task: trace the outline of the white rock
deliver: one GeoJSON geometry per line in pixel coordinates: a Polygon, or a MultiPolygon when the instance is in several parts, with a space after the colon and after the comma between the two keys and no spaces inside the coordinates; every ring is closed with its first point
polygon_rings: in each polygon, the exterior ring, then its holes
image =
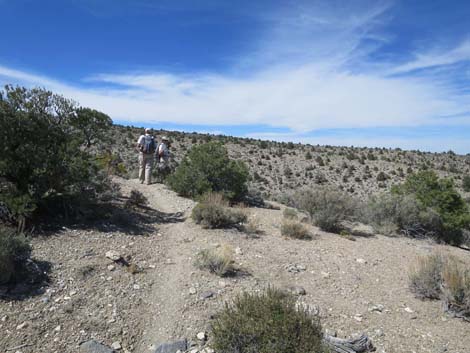
{"type": "Polygon", "coordinates": [[[8,319],[8,315],[6,315],[2,317],[1,320],[3,322],[7,321],[8,319]]]}
{"type": "Polygon", "coordinates": [[[189,294],[193,295],[196,294],[197,291],[196,290],[194,287],[190,287],[189,290],[189,294]]]}
{"type": "Polygon", "coordinates": [[[236,247],[235,252],[237,255],[242,255],[243,253],[240,247],[236,247]]]}
{"type": "Polygon", "coordinates": [[[366,264],[367,262],[365,259],[359,258],[355,260],[357,261],[356,262],[360,263],[361,264],[366,264]]]}
{"type": "Polygon", "coordinates": [[[216,352],[212,349],[208,347],[204,348],[201,352],[202,353],[214,353],[216,352]]]}
{"type": "Polygon", "coordinates": [[[55,327],[54,331],[59,332],[61,330],[61,326],[59,325],[56,327],[55,327]]]}
{"type": "Polygon", "coordinates": [[[26,322],[24,322],[22,323],[18,325],[17,325],[16,329],[19,330],[21,330],[27,327],[28,327],[28,323],[26,322]]]}
{"type": "Polygon", "coordinates": [[[200,332],[196,335],[197,339],[198,339],[202,341],[204,341],[206,338],[206,333],[204,332],[200,332]]]}
{"type": "Polygon", "coordinates": [[[111,348],[115,350],[121,350],[122,348],[122,347],[119,341],[116,341],[112,343],[111,348]]]}
{"type": "Polygon", "coordinates": [[[118,261],[121,257],[120,253],[116,251],[112,250],[108,251],[107,251],[105,255],[106,257],[114,261],[118,261]]]}
{"type": "Polygon", "coordinates": [[[404,310],[409,313],[414,313],[414,312],[411,308],[407,307],[405,307],[404,310]]]}
{"type": "Polygon", "coordinates": [[[110,271],[114,271],[116,267],[113,265],[111,264],[107,266],[107,269],[110,271]]]}
{"type": "Polygon", "coordinates": [[[133,287],[134,290],[139,290],[140,289],[140,285],[136,284],[134,284],[133,287]]]}

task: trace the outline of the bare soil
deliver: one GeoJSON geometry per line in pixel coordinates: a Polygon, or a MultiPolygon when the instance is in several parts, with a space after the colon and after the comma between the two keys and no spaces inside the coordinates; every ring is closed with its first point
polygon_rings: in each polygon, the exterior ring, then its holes
{"type": "Polygon", "coordinates": [[[93,338],[109,346],[114,342],[120,342],[122,352],[153,352],[158,344],[183,338],[202,345],[195,337],[198,332],[207,331],[210,340],[210,318],[237,294],[243,291],[257,292],[267,287],[303,286],[307,293],[298,300],[319,309],[324,329],[335,330],[341,338],[360,332],[369,334],[378,352],[397,353],[426,352],[466,353],[470,344],[470,323],[445,315],[439,301],[423,301],[415,298],[408,288],[408,271],[417,256],[439,251],[459,257],[470,266],[470,252],[458,248],[440,245],[428,241],[380,236],[356,237],[355,241],[308,226],[313,236],[312,240],[285,239],[280,233],[283,206],[280,210],[248,208],[249,217],[256,219],[263,234],[254,238],[236,230],[206,230],[195,224],[189,216],[194,202],[177,196],[162,184],[142,185],[136,180],[117,179],[125,195],[133,189],[141,191],[149,200],[149,209],[141,212],[160,215],[142,227],[129,229],[103,225],[100,229],[64,229],[51,235],[33,238],[33,258],[51,263],[50,283],[34,295],[0,299],[0,352],[47,353],[79,352],[79,344],[93,338]],[[193,266],[194,257],[199,250],[225,245],[234,248],[236,262],[242,270],[236,277],[221,278],[193,266]],[[110,250],[118,251],[132,267],[115,263],[104,255],[110,250]],[[301,265],[298,273],[289,271],[290,265],[301,265]],[[382,311],[369,311],[380,303],[382,311]]]}

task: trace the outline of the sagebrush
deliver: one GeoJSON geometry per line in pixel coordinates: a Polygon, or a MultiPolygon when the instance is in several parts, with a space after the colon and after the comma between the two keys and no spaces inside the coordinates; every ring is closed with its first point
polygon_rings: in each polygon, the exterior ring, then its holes
{"type": "Polygon", "coordinates": [[[243,210],[235,208],[229,207],[229,203],[224,199],[223,195],[214,193],[207,193],[192,210],[192,218],[197,224],[201,224],[205,228],[240,228],[247,220],[247,215],[243,210]]]}
{"type": "Polygon", "coordinates": [[[232,304],[226,304],[225,308],[217,315],[213,327],[214,349],[219,352],[255,353],[293,353],[297,352],[308,353],[317,353],[328,352],[322,343],[322,330],[319,318],[311,314],[308,309],[297,306],[294,298],[279,290],[271,288],[259,294],[243,293],[236,297],[232,304]]]}

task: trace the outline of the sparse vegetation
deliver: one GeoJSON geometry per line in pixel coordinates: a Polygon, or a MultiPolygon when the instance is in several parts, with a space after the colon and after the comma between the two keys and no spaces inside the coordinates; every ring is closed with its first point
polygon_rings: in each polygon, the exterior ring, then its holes
{"type": "Polygon", "coordinates": [[[146,196],[141,192],[135,189],[132,189],[130,193],[129,197],[126,201],[125,205],[127,206],[125,207],[142,207],[147,205],[148,204],[148,200],[146,196]]]}
{"type": "Polygon", "coordinates": [[[440,299],[442,291],[441,287],[442,283],[442,273],[444,262],[442,255],[438,254],[428,255],[430,256],[419,257],[410,271],[409,278],[410,276],[410,288],[417,297],[424,299],[440,299]]]}
{"type": "Polygon", "coordinates": [[[247,219],[246,213],[240,209],[236,209],[229,207],[229,203],[224,198],[222,194],[212,193],[208,193],[202,197],[198,205],[193,208],[192,217],[196,223],[201,225],[206,228],[226,228],[239,227],[248,220],[247,219]]]}
{"type": "Polygon", "coordinates": [[[446,310],[456,316],[466,319],[470,319],[470,269],[454,257],[434,254],[419,258],[417,264],[411,269],[410,276],[410,288],[419,298],[442,299],[446,310]]]}
{"type": "Polygon", "coordinates": [[[281,234],[284,236],[296,239],[310,239],[311,235],[306,226],[300,222],[293,220],[284,220],[282,224],[281,225],[281,234]]]}
{"type": "Polygon", "coordinates": [[[320,188],[302,190],[296,194],[294,204],[299,208],[308,212],[314,224],[320,227],[322,230],[334,232],[339,232],[341,229],[340,224],[342,221],[351,219],[356,214],[357,206],[352,198],[348,195],[338,190],[326,187],[318,187],[320,188]]]}
{"type": "Polygon", "coordinates": [[[286,207],[283,212],[283,217],[286,219],[292,220],[296,220],[298,217],[297,212],[296,210],[292,208],[286,207]]]}
{"type": "Polygon", "coordinates": [[[17,235],[12,231],[0,227],[0,285],[21,280],[22,279],[25,263],[30,256],[31,252],[31,248],[27,239],[22,235],[17,235]]]}
{"type": "Polygon", "coordinates": [[[214,347],[218,352],[261,353],[290,353],[294,352],[317,353],[327,352],[322,343],[322,331],[320,322],[318,317],[311,314],[307,309],[296,306],[295,299],[278,290],[271,288],[260,294],[243,293],[236,298],[232,304],[226,304],[225,308],[218,314],[213,327],[214,347]]]}
{"type": "Polygon", "coordinates": [[[195,266],[201,269],[207,270],[220,276],[225,276],[233,274],[235,271],[233,255],[233,250],[228,246],[223,246],[215,249],[205,249],[200,251],[197,255],[195,261],[195,266]]]}

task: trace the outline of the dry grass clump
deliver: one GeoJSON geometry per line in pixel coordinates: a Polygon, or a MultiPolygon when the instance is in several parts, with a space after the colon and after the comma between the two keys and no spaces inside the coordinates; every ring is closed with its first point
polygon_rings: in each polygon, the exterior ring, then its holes
{"type": "Polygon", "coordinates": [[[229,245],[211,249],[205,249],[200,251],[197,255],[194,263],[197,268],[207,270],[220,276],[226,276],[234,274],[236,271],[234,264],[233,250],[229,245]]]}
{"type": "Polygon", "coordinates": [[[458,317],[464,318],[470,322],[470,269],[454,259],[452,261],[448,261],[442,273],[444,286],[443,287],[443,298],[446,310],[458,317]]]}
{"type": "Polygon", "coordinates": [[[248,235],[252,237],[256,237],[261,234],[264,233],[262,232],[260,224],[259,219],[254,216],[253,216],[249,218],[248,219],[247,223],[243,225],[243,231],[248,235]]]}
{"type": "Polygon", "coordinates": [[[410,276],[410,288],[416,295],[418,297],[422,299],[440,299],[441,294],[442,276],[442,272],[444,264],[444,260],[443,255],[437,254],[419,257],[410,271],[409,278],[410,276]]]}
{"type": "Polygon", "coordinates": [[[295,352],[316,353],[328,352],[322,342],[322,328],[318,317],[313,315],[306,309],[296,307],[295,299],[276,289],[269,289],[260,294],[243,293],[236,297],[232,305],[226,304],[225,308],[218,314],[213,327],[214,348],[217,352],[260,353],[291,353],[295,352]]]}
{"type": "Polygon", "coordinates": [[[454,315],[470,321],[470,269],[460,261],[454,257],[438,254],[434,254],[423,257],[420,257],[410,272],[410,286],[412,291],[420,298],[436,299],[442,299],[446,310],[454,315]]]}
{"type": "Polygon", "coordinates": [[[192,212],[192,217],[197,224],[201,224],[205,228],[239,228],[247,219],[246,213],[242,210],[229,207],[229,203],[224,198],[222,194],[216,193],[206,193],[201,199],[198,205],[195,206],[192,212]]]}
{"type": "Polygon", "coordinates": [[[303,224],[297,221],[289,220],[284,220],[282,224],[281,225],[281,235],[296,239],[311,239],[311,235],[306,226],[303,224]]]}

